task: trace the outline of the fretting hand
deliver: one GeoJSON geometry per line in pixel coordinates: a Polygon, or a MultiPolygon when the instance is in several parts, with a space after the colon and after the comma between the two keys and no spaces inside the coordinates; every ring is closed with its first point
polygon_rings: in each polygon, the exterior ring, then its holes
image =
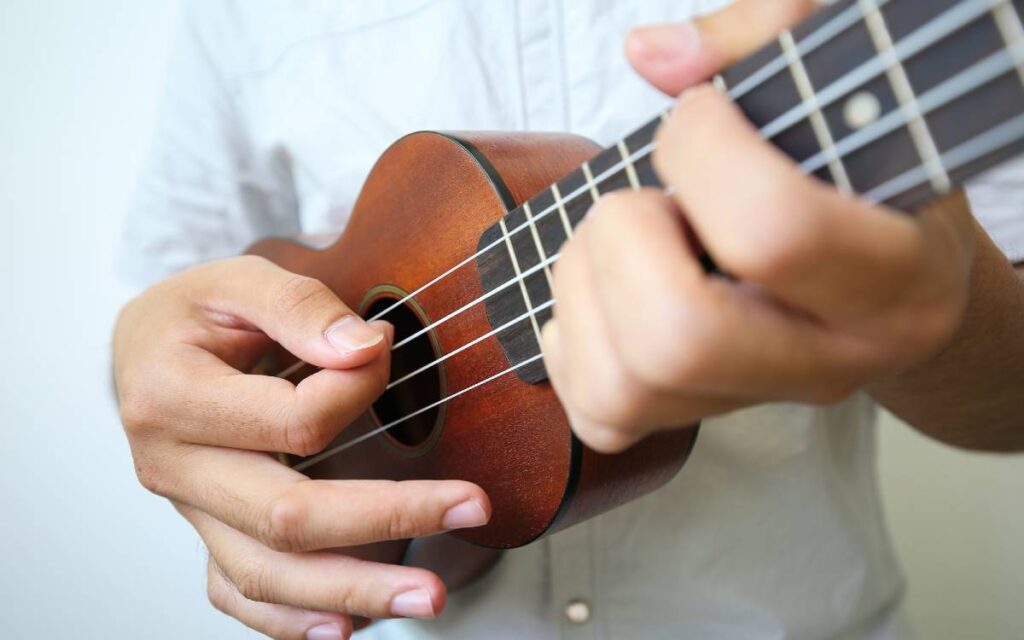
{"type": "Polygon", "coordinates": [[[618,452],[649,433],[754,404],[774,401],[835,402],[877,378],[920,363],[943,348],[957,331],[966,305],[975,234],[974,222],[961,196],[913,216],[867,204],[800,173],[796,165],[764,140],[727,98],[709,85],[689,88],[770,37],[811,8],[810,2],[745,0],[693,23],[636,29],[625,46],[633,66],[653,84],[673,96],[687,89],[658,135],[654,163],[663,183],[674,188],[670,197],[653,190],[614,193],[601,199],[562,251],[554,273],[555,318],[544,329],[544,353],[550,377],[581,440],[599,451],[618,452]],[[721,269],[736,280],[704,273],[685,236],[689,225],[721,269]]]}
{"type": "Polygon", "coordinates": [[[319,451],[382,392],[387,381],[392,330],[386,322],[364,323],[318,281],[294,275],[263,259],[249,256],[215,262],[192,268],[149,289],[122,311],[114,336],[115,375],[122,415],[140,481],[148,489],[169,499],[199,532],[210,552],[208,573],[209,597],[216,607],[273,638],[327,640],[349,636],[352,624],[349,614],[370,617],[433,617],[445,606],[446,590],[437,576],[421,569],[379,564],[317,550],[415,537],[484,524],[491,514],[488,498],[478,486],[461,481],[314,481],[276,461],[271,452],[308,455],[319,451]],[[307,362],[325,368],[295,385],[277,377],[246,374],[273,339],[307,362]]]}

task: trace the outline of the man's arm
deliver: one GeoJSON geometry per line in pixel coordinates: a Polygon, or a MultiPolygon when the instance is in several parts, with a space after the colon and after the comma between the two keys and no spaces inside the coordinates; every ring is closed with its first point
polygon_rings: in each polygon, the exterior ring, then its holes
{"type": "MultiPolygon", "coordinates": [[[[926,434],[951,445],[989,451],[1024,451],[1024,413],[1021,409],[1024,398],[1024,270],[1014,268],[981,227],[975,223],[976,249],[971,272],[968,304],[960,327],[951,343],[934,357],[904,372],[878,380],[868,388],[874,397],[909,424],[926,434]]],[[[940,205],[968,210],[969,205],[962,195],[940,205]]]]}

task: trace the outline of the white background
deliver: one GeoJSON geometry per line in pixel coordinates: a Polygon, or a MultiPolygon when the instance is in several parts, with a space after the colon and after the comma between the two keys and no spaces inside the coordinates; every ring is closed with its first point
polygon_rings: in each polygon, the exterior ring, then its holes
{"type": "MultiPolygon", "coordinates": [[[[162,68],[178,8],[172,0],[8,0],[0,5],[0,210],[3,238],[0,262],[0,332],[4,362],[0,392],[0,638],[239,638],[253,635],[211,609],[205,601],[204,555],[195,537],[166,504],[138,488],[112,400],[108,356],[111,319],[129,291],[118,284],[111,267],[121,221],[154,116],[162,68]]],[[[881,472],[890,520],[910,583],[909,609],[923,639],[1024,638],[1024,459],[963,454],[931,443],[891,420],[883,424],[881,472]]]]}

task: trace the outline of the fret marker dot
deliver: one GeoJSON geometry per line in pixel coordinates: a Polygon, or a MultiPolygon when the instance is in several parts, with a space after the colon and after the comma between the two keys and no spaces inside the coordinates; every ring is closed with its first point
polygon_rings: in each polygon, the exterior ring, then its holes
{"type": "Polygon", "coordinates": [[[877,97],[870,92],[862,91],[850,97],[844,106],[844,120],[851,129],[858,130],[876,121],[881,114],[881,105],[877,97]]]}

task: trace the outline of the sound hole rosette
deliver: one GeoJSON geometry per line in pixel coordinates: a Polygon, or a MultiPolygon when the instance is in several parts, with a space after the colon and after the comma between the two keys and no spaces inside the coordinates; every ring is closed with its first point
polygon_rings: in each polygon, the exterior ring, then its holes
{"type": "MultiPolygon", "coordinates": [[[[442,356],[439,340],[432,328],[392,353],[390,382],[428,365],[433,365],[422,372],[388,390],[371,406],[369,413],[378,428],[410,415],[424,407],[437,403],[447,395],[447,376],[444,362],[437,362],[442,356]]],[[[395,344],[432,323],[424,308],[405,291],[397,286],[388,284],[375,286],[365,294],[358,308],[358,313],[365,318],[371,318],[401,301],[400,305],[381,317],[395,327],[395,344]]],[[[416,415],[385,431],[379,439],[395,452],[406,458],[420,457],[430,451],[440,438],[446,417],[447,403],[440,402],[437,406],[416,415]]]]}

